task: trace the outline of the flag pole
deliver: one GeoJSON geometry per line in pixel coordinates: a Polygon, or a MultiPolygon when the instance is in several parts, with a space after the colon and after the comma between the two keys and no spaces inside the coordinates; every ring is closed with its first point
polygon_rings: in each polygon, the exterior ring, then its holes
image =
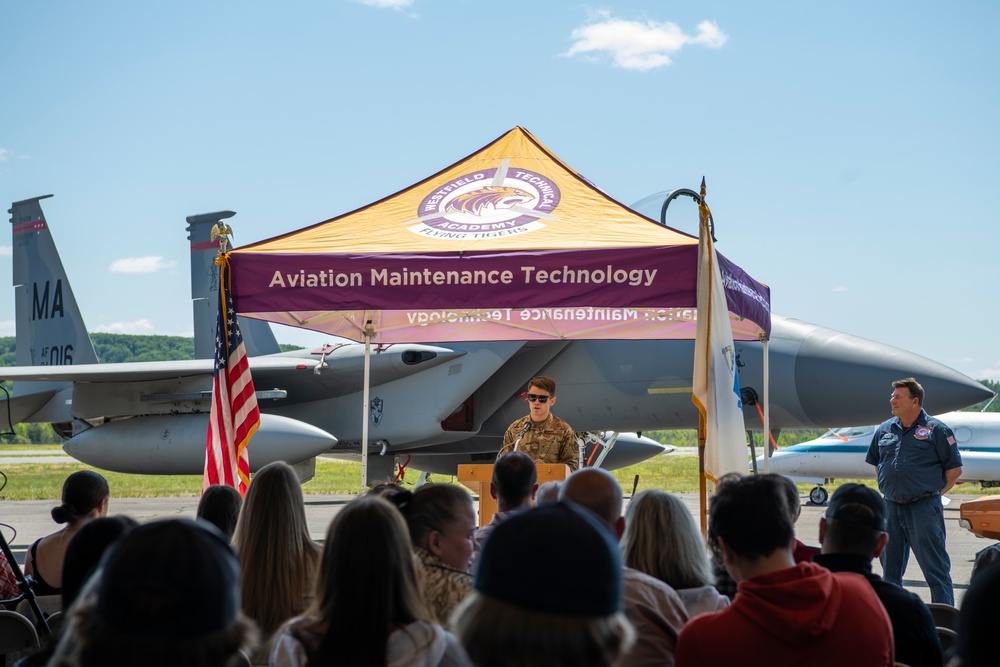
{"type": "Polygon", "coordinates": [[[231,275],[227,247],[233,229],[220,221],[211,231],[210,240],[219,239],[220,249],[215,261],[219,268],[219,304],[216,332],[216,345],[211,402],[206,439],[206,453],[203,483],[203,490],[214,484],[225,484],[238,489],[241,495],[245,495],[250,479],[248,443],[260,425],[260,414],[245,347],[231,295],[231,275]]]}

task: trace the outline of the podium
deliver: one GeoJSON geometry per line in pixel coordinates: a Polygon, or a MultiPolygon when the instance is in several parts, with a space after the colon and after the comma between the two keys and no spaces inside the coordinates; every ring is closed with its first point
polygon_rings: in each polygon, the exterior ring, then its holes
{"type": "MultiPolygon", "coordinates": [[[[493,464],[459,464],[457,478],[459,482],[471,490],[479,496],[478,513],[479,527],[490,523],[497,510],[496,500],[490,495],[490,485],[492,480],[493,464]]],[[[539,485],[551,481],[562,481],[571,473],[568,466],[564,464],[558,464],[536,463],[537,475],[537,481],[539,485]]]]}

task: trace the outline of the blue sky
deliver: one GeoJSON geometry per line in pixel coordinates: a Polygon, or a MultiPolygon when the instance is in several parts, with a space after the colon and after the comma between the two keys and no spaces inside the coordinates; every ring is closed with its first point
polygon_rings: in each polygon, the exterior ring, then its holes
{"type": "MultiPolygon", "coordinates": [[[[6,91],[0,113],[0,202],[54,193],[43,205],[90,331],[191,335],[188,256],[184,217],[229,208],[238,246],[336,216],[403,188],[472,152],[516,125],[523,125],[556,154],[621,202],[632,203],[656,191],[696,186],[705,175],[721,251],[771,287],[773,311],[913,351],[979,378],[1000,379],[996,276],[1000,226],[994,203],[1000,172],[1000,52],[995,37],[1000,5],[990,2],[637,2],[605,4],[399,0],[285,2],[57,2],[0,4],[0,77],[6,91]]],[[[696,233],[696,207],[679,199],[667,222],[696,233]]],[[[13,335],[13,290],[0,288],[0,334],[13,335]]],[[[278,340],[306,345],[323,343],[323,335],[282,329],[278,340]]],[[[0,271],[10,275],[9,238],[0,241],[0,271]]]]}

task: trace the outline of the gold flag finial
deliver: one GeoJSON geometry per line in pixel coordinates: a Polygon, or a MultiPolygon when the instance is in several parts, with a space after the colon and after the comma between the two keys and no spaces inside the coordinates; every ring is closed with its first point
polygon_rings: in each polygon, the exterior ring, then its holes
{"type": "Polygon", "coordinates": [[[230,238],[233,234],[232,229],[229,225],[219,220],[213,227],[210,233],[210,240],[213,241],[219,239],[220,255],[225,253],[230,242],[230,238]]]}

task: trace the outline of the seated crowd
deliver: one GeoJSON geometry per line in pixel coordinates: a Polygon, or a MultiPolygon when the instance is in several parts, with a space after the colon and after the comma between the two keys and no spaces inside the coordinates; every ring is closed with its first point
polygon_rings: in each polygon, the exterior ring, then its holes
{"type": "Polygon", "coordinates": [[[598,468],[582,468],[554,489],[558,497],[536,504],[537,476],[532,459],[516,451],[497,460],[490,490],[500,511],[479,530],[470,494],[451,484],[426,484],[413,491],[385,484],[342,508],[330,522],[322,548],[310,538],[301,488],[292,469],[284,463],[268,464],[254,475],[244,500],[231,489],[209,487],[198,507],[198,519],[165,519],[139,525],[125,517],[107,517],[109,488],[98,473],[70,475],[53,518],[67,527],[32,544],[25,568],[41,595],[60,595],[66,620],[47,646],[16,664],[29,666],[205,665],[485,667],[776,665],[928,666],[973,667],[996,663],[990,642],[1000,624],[995,598],[1000,592],[1000,566],[986,566],[975,576],[960,613],[955,655],[943,656],[931,614],[919,597],[872,574],[872,562],[886,546],[886,506],[877,491],[850,483],[834,492],[819,529],[820,548],[807,548],[793,533],[799,502],[794,485],[778,475],[725,476],[710,501],[707,545],[686,505],[673,494],[652,490],[638,494],[623,513],[623,492],[614,476],[598,468]],[[719,593],[712,563],[721,564],[737,589],[732,599],[719,593]]]}

